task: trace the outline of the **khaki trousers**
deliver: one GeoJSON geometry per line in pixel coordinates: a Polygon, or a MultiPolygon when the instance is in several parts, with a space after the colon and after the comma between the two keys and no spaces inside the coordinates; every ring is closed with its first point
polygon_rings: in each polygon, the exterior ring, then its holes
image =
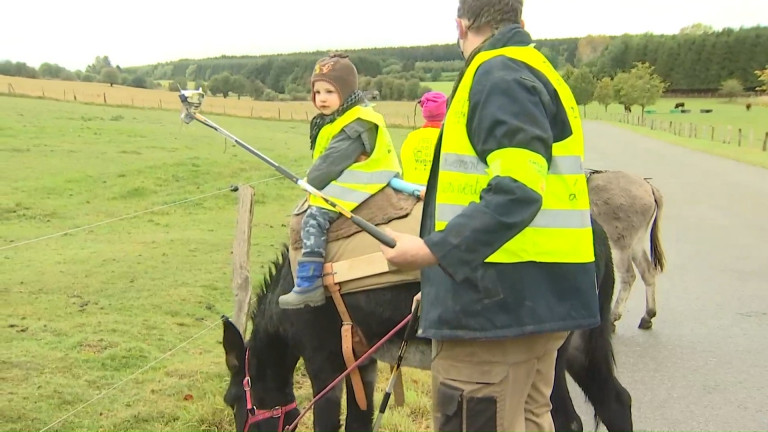
{"type": "Polygon", "coordinates": [[[557,350],[566,339],[567,332],[559,332],[493,340],[455,340],[433,341],[432,381],[433,419],[434,430],[439,432],[540,431],[555,431],[551,416],[550,395],[552,391],[557,350]]]}

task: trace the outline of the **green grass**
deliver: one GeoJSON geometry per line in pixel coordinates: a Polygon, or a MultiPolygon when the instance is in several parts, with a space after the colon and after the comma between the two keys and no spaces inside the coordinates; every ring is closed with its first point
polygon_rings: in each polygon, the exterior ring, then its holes
{"type": "MultiPolygon", "coordinates": [[[[0,374],[4,390],[0,396],[0,430],[40,430],[114,386],[204,330],[211,329],[55,426],[50,430],[233,430],[231,413],[221,400],[228,378],[222,355],[219,315],[232,313],[231,252],[236,217],[237,195],[225,190],[230,186],[274,177],[276,172],[201,124],[182,125],[174,112],[111,107],[0,96],[0,290],[2,314],[0,374]],[[20,243],[208,194],[203,198],[30,243],[20,243]]],[[[280,179],[256,185],[250,272],[256,281],[287,235],[288,214],[303,192],[286,180],[280,179]]],[[[300,176],[309,166],[306,123],[252,120],[240,118],[211,116],[213,120],[300,176]]],[[[428,427],[429,384],[418,371],[406,371],[407,389],[411,394],[407,408],[388,411],[384,424],[386,431],[428,427]]],[[[301,404],[311,398],[305,377],[296,380],[301,404]]],[[[393,130],[396,142],[401,142],[408,130],[393,130]]],[[[381,372],[378,396],[389,373],[381,372]]]]}
{"type": "MultiPolygon", "coordinates": [[[[656,114],[644,114],[646,127],[636,126],[640,115],[640,107],[634,107],[629,124],[619,123],[623,126],[640,133],[678,145],[751,164],[768,168],[768,152],[762,152],[763,141],[768,130],[768,107],[753,104],[751,111],[747,112],[743,101],[729,101],[725,99],[699,98],[663,98],[647,109],[656,110],[656,114]],[[692,113],[670,113],[676,102],[685,102],[687,109],[691,109],[692,113]],[[702,108],[714,109],[712,113],[699,113],[702,108]],[[738,129],[742,130],[741,146],[738,145],[738,129]],[[677,133],[669,132],[670,122],[677,133]],[[695,131],[696,137],[688,137],[691,130],[695,131]],[[712,128],[714,128],[714,141],[712,137],[712,128]],[[654,130],[649,129],[652,122],[654,130]],[[730,144],[726,143],[730,136],[730,144]]],[[[595,102],[586,107],[586,118],[603,120],[615,122],[620,119],[626,119],[623,115],[623,108],[617,104],[610,105],[607,112],[595,102]]]]}
{"type": "Polygon", "coordinates": [[[439,91],[449,96],[453,87],[454,83],[453,81],[439,81],[437,82],[423,82],[422,85],[428,86],[434,91],[439,91]]]}

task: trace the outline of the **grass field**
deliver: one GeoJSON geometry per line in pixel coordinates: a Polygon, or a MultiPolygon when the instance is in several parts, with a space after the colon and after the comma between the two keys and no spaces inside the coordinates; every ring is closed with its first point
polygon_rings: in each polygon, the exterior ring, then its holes
{"type": "Polygon", "coordinates": [[[428,86],[434,91],[439,91],[449,96],[451,93],[454,83],[445,81],[440,81],[436,82],[423,82],[422,85],[428,86]]]}
{"type": "MultiPolygon", "coordinates": [[[[767,167],[765,152],[761,149],[768,127],[768,96],[761,98],[752,98],[753,108],[749,113],[744,108],[745,99],[730,101],[723,99],[663,98],[656,105],[647,108],[655,109],[658,113],[646,115],[646,126],[653,125],[654,130],[632,126],[635,131],[680,145],[761,166],[767,167]],[[668,111],[679,101],[686,102],[686,107],[694,112],[688,114],[672,114],[668,111]],[[698,113],[700,108],[711,108],[715,112],[708,114],[698,113]],[[742,130],[742,146],[738,146],[738,129],[742,130]],[[675,133],[669,133],[664,129],[670,129],[670,124],[675,133]]],[[[7,93],[72,101],[76,95],[77,101],[100,105],[113,105],[146,108],[159,108],[175,111],[179,110],[180,104],[175,93],[164,90],[150,90],[116,86],[111,88],[106,84],[27,79],[14,77],[0,76],[0,94],[7,93]]],[[[224,114],[249,118],[306,121],[312,117],[316,111],[310,102],[269,102],[207,96],[202,112],[206,114],[224,114]]],[[[391,126],[413,128],[421,124],[423,120],[419,114],[414,115],[414,105],[410,102],[376,101],[376,108],[391,126]]],[[[610,105],[607,112],[595,102],[586,108],[586,118],[615,122],[626,121],[638,123],[640,107],[634,107],[635,114],[628,118],[624,116],[622,107],[617,104],[610,105]]],[[[453,82],[423,82],[435,90],[450,94],[453,82]]]]}
{"type": "MultiPolygon", "coordinates": [[[[182,126],[175,111],[129,108],[0,96],[0,289],[2,314],[0,374],[4,390],[0,395],[0,430],[40,430],[120,383],[117,387],[48,430],[233,430],[232,415],[221,399],[228,380],[221,343],[220,314],[232,314],[231,252],[236,216],[237,196],[227,190],[230,185],[269,180],[256,185],[250,272],[256,281],[287,237],[288,214],[303,192],[286,180],[274,179],[275,171],[200,124],[182,126]],[[47,236],[94,224],[99,225],[58,236],[47,236]],[[186,342],[182,347],[156,363],[150,364],[186,342]]],[[[309,166],[306,123],[210,116],[215,121],[299,175],[309,166]]],[[[387,410],[383,430],[429,430],[429,394],[428,373],[406,370],[407,407],[387,410]]],[[[304,375],[300,370],[296,382],[299,402],[305,406],[311,395],[304,375]]],[[[379,399],[388,376],[388,368],[382,368],[376,394],[379,399]]],[[[400,142],[408,130],[394,129],[395,141],[400,142]]]]}
{"type": "MultiPolygon", "coordinates": [[[[160,89],[153,90],[119,86],[110,87],[108,84],[20,78],[0,75],[0,94],[12,94],[104,105],[126,106],[141,108],[155,108],[179,111],[181,107],[177,93],[160,89]]],[[[317,112],[311,101],[281,102],[254,101],[249,98],[207,96],[201,111],[206,114],[223,114],[250,118],[307,121],[317,112]]],[[[412,127],[420,125],[422,121],[418,114],[414,121],[413,102],[399,101],[376,101],[376,108],[384,117],[388,124],[393,126],[412,127]]]]}
{"type": "Polygon", "coordinates": [[[663,98],[647,109],[657,110],[655,114],[645,114],[642,122],[638,107],[633,108],[634,113],[627,117],[623,112],[623,108],[617,104],[609,105],[607,112],[596,103],[589,104],[586,109],[586,118],[616,122],[637,132],[678,145],[751,164],[768,168],[768,152],[762,150],[768,131],[768,100],[752,98],[753,106],[748,113],[745,108],[745,99],[732,101],[725,99],[701,98],[663,98]],[[692,113],[669,113],[676,102],[685,102],[687,109],[691,109],[692,113]],[[713,113],[700,113],[699,109],[713,109],[713,113]],[[741,129],[741,146],[738,137],[739,129],[741,129]]]}

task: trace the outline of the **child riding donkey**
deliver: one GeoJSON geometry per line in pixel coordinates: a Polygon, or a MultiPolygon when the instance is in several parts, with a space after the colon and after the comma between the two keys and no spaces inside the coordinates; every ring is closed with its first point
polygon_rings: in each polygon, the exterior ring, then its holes
{"type": "MultiPolygon", "coordinates": [[[[306,179],[308,183],[351,212],[364,201],[387,186],[390,180],[401,175],[401,169],[397,154],[382,116],[373,110],[358,87],[358,75],[355,67],[345,54],[332,54],[317,62],[311,77],[312,101],[319,112],[312,120],[310,126],[310,148],[313,153],[313,162],[306,179]]],[[[295,285],[290,293],[279,297],[279,305],[283,310],[322,305],[325,301],[322,278],[327,242],[327,230],[340,214],[320,198],[309,196],[309,207],[303,219],[301,232],[302,244],[302,255],[298,261],[295,285]]]]}

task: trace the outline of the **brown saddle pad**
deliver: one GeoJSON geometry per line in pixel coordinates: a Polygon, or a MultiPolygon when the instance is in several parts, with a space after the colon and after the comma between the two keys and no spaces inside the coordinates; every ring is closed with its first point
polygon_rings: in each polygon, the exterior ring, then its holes
{"type": "MultiPolygon", "coordinates": [[[[381,225],[408,216],[412,211],[417,202],[419,202],[418,198],[398,192],[388,186],[375,194],[356,208],[354,213],[358,216],[374,225],[381,225]]],[[[304,215],[308,207],[308,201],[305,197],[296,208],[292,214],[290,226],[290,249],[301,249],[301,226],[304,215]]],[[[328,242],[349,237],[363,230],[348,219],[342,216],[331,225],[328,232],[328,242]]]]}
{"type": "MultiPolygon", "coordinates": [[[[340,287],[342,294],[420,281],[420,270],[405,271],[391,266],[386,260],[381,252],[380,243],[367,233],[359,230],[355,234],[329,242],[326,253],[326,263],[333,263],[335,278],[340,287]]],[[[409,214],[377,226],[381,229],[389,228],[395,231],[414,235],[418,235],[420,229],[423,206],[423,202],[417,201],[409,214]]],[[[296,276],[297,264],[301,254],[301,247],[300,242],[297,248],[290,248],[289,258],[294,279],[296,276]]]]}

